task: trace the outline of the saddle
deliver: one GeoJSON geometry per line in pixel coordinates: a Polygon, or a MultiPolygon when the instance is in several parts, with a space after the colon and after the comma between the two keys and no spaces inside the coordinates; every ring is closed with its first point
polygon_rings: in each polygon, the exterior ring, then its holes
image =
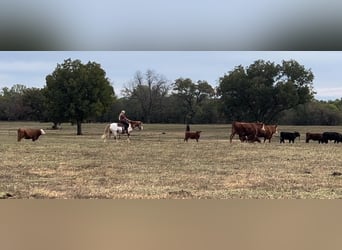
{"type": "Polygon", "coordinates": [[[123,123],[119,122],[117,123],[118,127],[122,127],[122,134],[125,134],[125,132],[128,132],[126,128],[125,130],[125,127],[123,123]]]}

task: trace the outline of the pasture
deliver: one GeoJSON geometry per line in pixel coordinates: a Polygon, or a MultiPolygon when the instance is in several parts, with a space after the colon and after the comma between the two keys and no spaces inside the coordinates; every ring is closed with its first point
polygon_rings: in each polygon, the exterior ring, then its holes
{"type": "Polygon", "coordinates": [[[0,122],[0,192],[9,193],[16,199],[42,198],[71,199],[225,199],[235,198],[252,199],[333,199],[342,198],[342,161],[342,144],[319,144],[315,142],[305,143],[305,132],[342,131],[342,127],[301,127],[279,126],[279,131],[297,131],[301,133],[300,142],[297,138],[294,144],[279,144],[279,134],[273,137],[271,143],[240,143],[236,135],[232,143],[229,143],[231,125],[191,125],[191,130],[202,130],[198,144],[195,139],[184,142],[185,125],[144,124],[144,131],[134,130],[131,134],[131,143],[127,142],[123,135],[118,143],[112,139],[104,143],[101,138],[106,124],[83,124],[83,136],[76,136],[76,127],[64,123],[61,130],[51,130],[51,123],[0,122]],[[44,128],[46,134],[41,136],[38,141],[24,140],[18,143],[16,130],[20,127],[44,128]]]}

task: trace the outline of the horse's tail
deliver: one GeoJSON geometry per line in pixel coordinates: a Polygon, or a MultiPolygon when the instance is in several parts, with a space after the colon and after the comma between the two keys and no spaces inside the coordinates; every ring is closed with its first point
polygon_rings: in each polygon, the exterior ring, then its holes
{"type": "Polygon", "coordinates": [[[110,129],[110,124],[106,125],[106,126],[104,130],[104,134],[100,137],[103,139],[105,139],[109,137],[110,132],[109,127],[110,129]]]}
{"type": "Polygon", "coordinates": [[[186,129],[186,131],[190,131],[190,127],[189,124],[187,124],[186,129]]]}

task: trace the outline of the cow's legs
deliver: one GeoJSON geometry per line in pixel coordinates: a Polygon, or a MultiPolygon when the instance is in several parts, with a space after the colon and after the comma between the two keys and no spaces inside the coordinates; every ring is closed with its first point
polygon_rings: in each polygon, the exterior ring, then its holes
{"type": "Polygon", "coordinates": [[[230,136],[230,143],[232,143],[232,140],[235,134],[235,132],[232,132],[230,136]]]}

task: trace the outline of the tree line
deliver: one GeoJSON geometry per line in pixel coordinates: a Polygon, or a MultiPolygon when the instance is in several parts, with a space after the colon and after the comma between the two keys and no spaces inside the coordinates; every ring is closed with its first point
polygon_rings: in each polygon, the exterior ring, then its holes
{"type": "Polygon", "coordinates": [[[342,125],[342,99],[326,101],[315,100],[313,84],[314,76],[313,72],[294,60],[284,61],[280,64],[268,61],[258,60],[246,67],[239,65],[219,78],[219,85],[215,88],[205,80],[194,81],[189,78],[179,78],[171,82],[151,69],[143,73],[137,70],[133,78],[122,91],[122,96],[118,97],[115,93],[114,88],[101,65],[95,62],[89,62],[84,64],[79,60],[66,59],[63,63],[59,64],[52,73],[46,76],[46,85],[42,88],[29,88],[24,85],[16,84],[10,88],[5,87],[0,90],[0,120],[13,121],[21,120],[26,121],[38,121],[51,122],[54,128],[58,128],[59,124],[69,122],[77,125],[77,134],[82,134],[81,124],[85,122],[112,122],[117,121],[119,112],[124,109],[130,118],[148,123],[229,123],[235,120],[246,121],[261,121],[268,123],[303,125],[342,125]]]}

